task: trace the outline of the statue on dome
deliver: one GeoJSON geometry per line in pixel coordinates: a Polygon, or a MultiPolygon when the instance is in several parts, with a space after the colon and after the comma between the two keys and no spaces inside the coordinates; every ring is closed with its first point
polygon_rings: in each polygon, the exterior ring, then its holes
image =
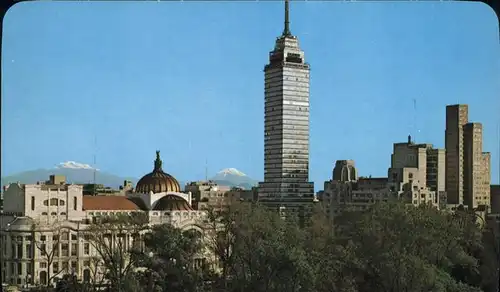
{"type": "Polygon", "coordinates": [[[155,166],[155,170],[162,170],[162,162],[160,158],[160,152],[158,149],[156,152],[156,159],[154,164],[155,166]]]}

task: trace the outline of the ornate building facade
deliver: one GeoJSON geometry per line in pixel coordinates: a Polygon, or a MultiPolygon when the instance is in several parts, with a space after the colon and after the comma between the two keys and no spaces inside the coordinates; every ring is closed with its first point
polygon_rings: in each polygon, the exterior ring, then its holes
{"type": "MultiPolygon", "coordinates": [[[[146,216],[149,225],[160,224],[169,224],[184,230],[195,230],[203,234],[202,222],[204,212],[193,209],[190,193],[182,193],[178,181],[171,175],[163,171],[159,150],[152,171],[139,180],[134,191],[124,196],[83,196],[83,186],[64,183],[64,178],[53,176],[46,184],[10,184],[4,191],[4,211],[0,219],[2,255],[2,278],[5,283],[21,286],[46,284],[67,273],[72,273],[82,280],[89,280],[93,273],[92,261],[98,256],[85,232],[91,224],[106,216],[142,214],[146,216]]],[[[126,247],[136,244],[131,234],[125,240],[126,247]]]]}

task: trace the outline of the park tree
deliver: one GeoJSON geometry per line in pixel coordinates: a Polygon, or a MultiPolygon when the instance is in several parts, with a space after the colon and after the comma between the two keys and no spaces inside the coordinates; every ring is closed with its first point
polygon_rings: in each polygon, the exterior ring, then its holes
{"type": "Polygon", "coordinates": [[[203,233],[199,230],[194,228],[185,230],[176,228],[169,224],[158,225],[153,226],[150,232],[145,235],[144,240],[145,249],[140,261],[137,263],[144,269],[140,276],[142,287],[144,287],[149,291],[167,291],[171,292],[192,291],[199,291],[203,285],[209,268],[204,257],[203,233]]]}
{"type": "Polygon", "coordinates": [[[397,202],[377,203],[365,212],[347,212],[339,217],[336,221],[336,235],[338,239],[352,245],[354,249],[356,263],[354,271],[358,291],[481,291],[467,280],[467,276],[474,274],[478,267],[478,262],[470,252],[479,244],[480,240],[478,228],[469,217],[460,217],[449,215],[429,206],[414,207],[397,202]],[[460,279],[454,273],[459,266],[464,277],[460,279]]]}
{"type": "Polygon", "coordinates": [[[33,236],[32,235],[32,240],[34,247],[33,251],[38,252],[43,262],[46,266],[46,273],[40,275],[41,280],[39,284],[43,287],[52,287],[55,278],[59,276],[60,274],[68,272],[68,267],[64,266],[59,266],[59,258],[63,255],[60,253],[65,251],[61,248],[63,244],[68,245],[67,241],[70,235],[71,229],[62,222],[56,222],[50,225],[35,221],[34,220],[31,227],[33,236]]]}
{"type": "Polygon", "coordinates": [[[312,270],[307,259],[307,254],[303,248],[304,233],[293,220],[282,220],[276,212],[269,211],[257,204],[235,203],[224,211],[208,211],[207,219],[216,231],[211,241],[212,249],[218,258],[222,269],[221,282],[224,286],[218,288],[222,291],[303,291],[312,284],[308,283],[312,276],[312,270]]]}
{"type": "Polygon", "coordinates": [[[137,262],[142,251],[141,239],[142,234],[149,229],[147,214],[139,212],[134,212],[130,214],[117,214],[100,217],[85,230],[85,236],[93,249],[93,255],[101,259],[94,268],[97,269],[94,273],[104,273],[104,277],[109,283],[110,290],[122,292],[129,291],[135,291],[133,287],[137,284],[134,277],[134,270],[137,265],[137,262]]]}

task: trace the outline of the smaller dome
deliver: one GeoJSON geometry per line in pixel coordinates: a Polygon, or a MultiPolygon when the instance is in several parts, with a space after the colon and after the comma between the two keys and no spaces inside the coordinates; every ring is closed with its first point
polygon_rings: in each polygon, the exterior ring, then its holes
{"type": "Polygon", "coordinates": [[[171,194],[170,194],[163,197],[156,202],[153,208],[154,211],[192,211],[193,209],[185,199],[179,196],[171,194]]]}

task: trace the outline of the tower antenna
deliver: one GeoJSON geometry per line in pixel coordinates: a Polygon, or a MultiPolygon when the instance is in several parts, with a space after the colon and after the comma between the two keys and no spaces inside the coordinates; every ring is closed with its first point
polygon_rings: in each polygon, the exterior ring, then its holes
{"type": "Polygon", "coordinates": [[[97,193],[96,176],[96,161],[97,143],[97,139],[95,134],[94,139],[94,147],[93,164],[93,195],[96,195],[97,193]]]}
{"type": "Polygon", "coordinates": [[[417,102],[415,98],[413,98],[413,109],[414,113],[413,122],[413,131],[414,141],[416,141],[416,133],[418,132],[417,127],[417,102]]]}
{"type": "Polygon", "coordinates": [[[285,36],[291,36],[290,28],[289,25],[290,25],[289,18],[289,0],[285,0],[285,15],[284,26],[284,30],[282,35],[285,36]]]}
{"type": "Polygon", "coordinates": [[[206,159],[205,168],[205,181],[208,181],[208,159],[206,159]]]}

